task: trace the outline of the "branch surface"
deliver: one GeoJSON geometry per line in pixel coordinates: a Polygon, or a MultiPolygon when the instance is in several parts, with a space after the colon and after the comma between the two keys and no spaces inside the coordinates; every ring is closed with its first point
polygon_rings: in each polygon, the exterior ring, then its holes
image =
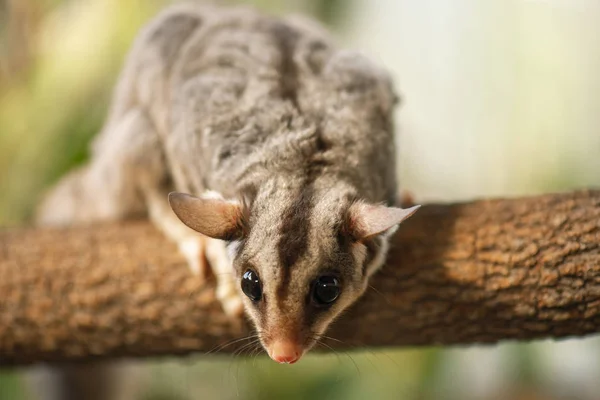
{"type": "MultiPolygon", "coordinates": [[[[395,237],[388,264],[374,278],[365,297],[334,325],[328,334],[344,342],[336,347],[355,347],[489,343],[510,339],[525,340],[549,337],[582,336],[600,331],[600,191],[580,191],[572,193],[505,200],[492,200],[450,205],[427,205],[402,225],[395,237]]],[[[44,361],[62,361],[125,356],[141,357],[206,352],[230,340],[247,334],[250,328],[245,322],[226,318],[215,299],[213,281],[204,284],[190,274],[175,246],[146,221],[127,221],[64,229],[24,229],[0,231],[0,365],[13,365],[44,361]]],[[[222,351],[233,351],[236,347],[231,345],[222,351]]]]}

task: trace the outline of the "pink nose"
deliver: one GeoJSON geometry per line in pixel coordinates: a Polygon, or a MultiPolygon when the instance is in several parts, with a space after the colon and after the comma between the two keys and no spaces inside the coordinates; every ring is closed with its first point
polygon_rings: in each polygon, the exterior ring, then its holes
{"type": "Polygon", "coordinates": [[[283,363],[292,364],[299,360],[302,354],[302,350],[300,346],[293,341],[285,340],[276,340],[269,347],[269,354],[271,358],[275,361],[279,363],[283,363]]]}

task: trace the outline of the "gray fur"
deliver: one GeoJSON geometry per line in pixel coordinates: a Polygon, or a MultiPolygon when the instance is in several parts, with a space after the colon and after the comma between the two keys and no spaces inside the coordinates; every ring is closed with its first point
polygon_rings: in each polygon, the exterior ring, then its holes
{"type": "Polygon", "coordinates": [[[389,205],[396,199],[396,168],[392,113],[396,99],[388,74],[359,53],[338,50],[321,27],[301,18],[274,18],[243,7],[224,9],[185,3],[169,7],[145,27],[135,43],[118,82],[106,124],[94,142],[91,162],[62,180],[41,206],[38,221],[43,224],[79,223],[103,219],[117,219],[144,212],[171,238],[179,241],[191,232],[175,218],[167,203],[167,193],[174,190],[200,196],[207,190],[217,191],[226,199],[245,199],[249,214],[249,233],[229,246],[238,279],[251,264],[261,278],[268,301],[258,308],[245,299],[247,311],[260,329],[265,347],[273,335],[292,335],[308,349],[336,315],[360,296],[366,286],[368,276],[382,264],[387,236],[381,234],[365,243],[353,242],[346,233],[349,207],[357,201],[389,205]],[[306,303],[310,282],[325,270],[339,273],[345,286],[339,301],[328,311],[314,311],[306,303]]]}

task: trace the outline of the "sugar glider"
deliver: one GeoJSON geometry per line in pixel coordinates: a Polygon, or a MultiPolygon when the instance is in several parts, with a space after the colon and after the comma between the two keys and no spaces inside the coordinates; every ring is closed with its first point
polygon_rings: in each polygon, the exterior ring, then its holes
{"type": "Polygon", "coordinates": [[[417,210],[394,207],[397,192],[396,155],[392,114],[396,100],[390,77],[381,67],[359,53],[338,49],[322,27],[299,17],[275,18],[246,7],[220,8],[185,2],[169,7],[143,28],[129,55],[116,88],[106,123],[94,142],[90,162],[66,176],[46,198],[37,217],[40,224],[69,224],[121,218],[145,212],[154,224],[179,245],[192,270],[202,278],[211,267],[217,279],[217,295],[227,313],[235,316],[244,310],[256,326],[261,343],[272,359],[283,364],[297,362],[314,344],[336,317],[363,294],[373,273],[384,263],[389,239],[399,224],[417,210]]]}

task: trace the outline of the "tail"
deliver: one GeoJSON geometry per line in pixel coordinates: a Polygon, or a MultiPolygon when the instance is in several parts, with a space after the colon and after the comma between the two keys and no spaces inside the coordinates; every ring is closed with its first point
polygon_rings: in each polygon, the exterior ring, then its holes
{"type": "Polygon", "coordinates": [[[37,225],[43,225],[62,226],[74,224],[78,222],[84,222],[85,218],[85,202],[81,200],[85,192],[85,175],[87,171],[87,167],[81,167],[65,175],[54,187],[47,192],[38,206],[35,212],[34,220],[37,225]]]}
{"type": "Polygon", "coordinates": [[[84,224],[101,221],[117,220],[145,213],[146,206],[139,192],[133,187],[133,183],[128,185],[123,175],[118,168],[104,168],[95,160],[88,164],[80,167],[70,172],[45,194],[35,211],[34,221],[37,226],[64,226],[84,224]]]}

